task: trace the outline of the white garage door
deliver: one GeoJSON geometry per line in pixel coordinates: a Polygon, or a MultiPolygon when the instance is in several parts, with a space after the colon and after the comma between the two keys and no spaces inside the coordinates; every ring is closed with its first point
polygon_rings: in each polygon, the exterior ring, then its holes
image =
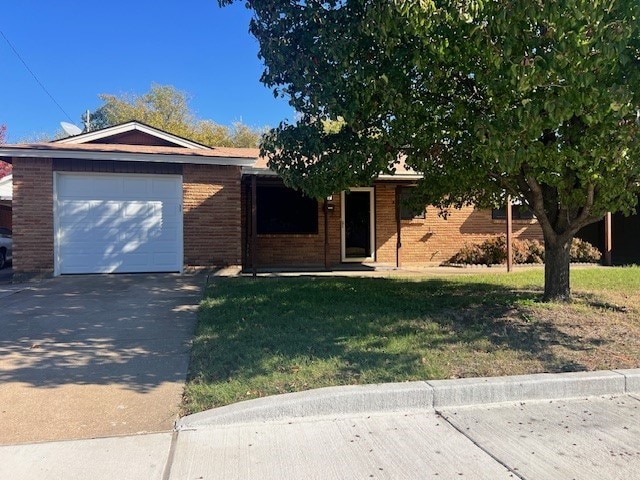
{"type": "Polygon", "coordinates": [[[112,174],[86,174],[56,173],[55,231],[56,274],[91,273],[173,272],[182,270],[182,180],[180,176],[168,175],[112,174]]]}

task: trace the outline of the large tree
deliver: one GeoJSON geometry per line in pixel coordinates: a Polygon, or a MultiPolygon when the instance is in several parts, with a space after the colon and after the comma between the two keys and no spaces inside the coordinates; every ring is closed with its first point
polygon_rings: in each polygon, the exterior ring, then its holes
{"type": "Polygon", "coordinates": [[[296,124],[281,124],[264,139],[263,150],[287,183],[317,197],[370,181],[381,172],[393,172],[400,159],[425,177],[418,188],[424,201],[446,208],[470,204],[487,206],[498,203],[508,193],[533,210],[542,228],[546,248],[544,300],[570,300],[569,251],[572,238],[582,227],[601,218],[606,211],[630,213],[636,207],[640,176],[637,109],[640,103],[640,3],[636,0],[417,0],[253,0],[247,4],[253,11],[250,30],[260,43],[260,55],[266,67],[261,80],[278,95],[286,96],[301,115],[296,124]],[[338,119],[339,129],[325,129],[326,122],[338,119]]]}
{"type": "Polygon", "coordinates": [[[148,92],[142,95],[122,95],[102,94],[98,96],[104,103],[90,115],[91,129],[102,128],[133,120],[139,121],[154,127],[209,146],[244,147],[257,147],[261,137],[266,129],[250,127],[238,122],[234,123],[231,127],[218,124],[212,121],[197,119],[189,107],[189,100],[188,95],[172,86],[153,84],[148,92]]]}

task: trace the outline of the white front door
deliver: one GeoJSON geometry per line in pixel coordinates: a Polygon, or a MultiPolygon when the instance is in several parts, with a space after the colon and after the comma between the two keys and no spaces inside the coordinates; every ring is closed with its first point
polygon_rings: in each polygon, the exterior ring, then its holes
{"type": "Polygon", "coordinates": [[[374,187],[362,187],[360,188],[353,188],[348,192],[341,192],[341,224],[342,262],[348,262],[375,261],[375,212],[374,187]]]}
{"type": "Polygon", "coordinates": [[[95,273],[181,272],[183,260],[182,177],[174,175],[110,174],[55,172],[54,230],[55,274],[95,273]]]}

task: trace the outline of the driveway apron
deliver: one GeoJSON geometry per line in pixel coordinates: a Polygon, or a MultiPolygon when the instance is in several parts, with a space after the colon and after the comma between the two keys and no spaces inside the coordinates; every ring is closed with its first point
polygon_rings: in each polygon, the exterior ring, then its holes
{"type": "Polygon", "coordinates": [[[0,444],[9,444],[68,439],[90,438],[171,430],[177,416],[188,368],[190,344],[195,325],[197,307],[202,295],[204,276],[167,274],[68,276],[45,280],[0,298],[0,444]]]}

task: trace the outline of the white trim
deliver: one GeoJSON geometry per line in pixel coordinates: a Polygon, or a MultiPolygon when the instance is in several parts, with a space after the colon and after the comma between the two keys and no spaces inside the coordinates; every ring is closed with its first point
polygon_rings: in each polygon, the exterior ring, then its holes
{"type": "MultiPolygon", "coordinates": [[[[390,175],[388,174],[380,175],[373,180],[388,181],[416,181],[422,179],[424,175],[417,174],[402,173],[398,174],[394,174],[390,175]]],[[[243,167],[242,172],[243,176],[244,175],[278,176],[277,172],[266,168],[252,167],[243,167]]]]}
{"type": "Polygon", "coordinates": [[[193,155],[167,154],[134,153],[101,151],[73,150],[8,148],[0,147],[0,158],[6,157],[27,158],[53,158],[96,160],[130,161],[137,162],[166,163],[194,164],[211,165],[228,165],[244,167],[245,166],[249,167],[254,165],[257,159],[253,158],[216,157],[193,155]]]}
{"type": "Polygon", "coordinates": [[[58,175],[65,173],[61,172],[53,171],[53,213],[52,211],[53,218],[53,235],[54,269],[54,276],[60,276],[60,242],[59,233],[58,210],[59,210],[58,203],[58,175]]]}
{"type": "Polygon", "coordinates": [[[381,174],[375,179],[380,180],[419,180],[425,177],[421,174],[405,173],[401,173],[397,174],[381,174]]]}
{"type": "Polygon", "coordinates": [[[248,175],[271,176],[278,176],[277,172],[274,171],[269,169],[264,168],[248,167],[243,167],[242,170],[242,175],[248,175]]]}
{"type": "Polygon", "coordinates": [[[370,245],[371,251],[369,256],[365,257],[346,257],[346,228],[345,221],[345,191],[341,191],[341,261],[345,263],[350,262],[362,262],[375,261],[376,252],[375,235],[375,187],[355,187],[350,189],[350,192],[369,192],[370,204],[370,245]]]}
{"type": "Polygon", "coordinates": [[[55,143],[66,144],[82,144],[116,135],[133,131],[138,131],[186,148],[206,150],[211,148],[154,128],[133,121],[122,124],[109,127],[91,132],[84,133],[55,141],[55,143]]]}
{"type": "Polygon", "coordinates": [[[184,180],[182,175],[160,174],[113,173],[111,172],[65,172],[53,171],[53,203],[54,255],[54,276],[58,276],[62,274],[60,271],[60,244],[58,218],[57,213],[59,209],[58,204],[58,180],[59,176],[83,176],[87,177],[104,176],[121,176],[134,177],[138,176],[153,177],[172,178],[178,180],[180,185],[179,204],[179,211],[180,217],[178,229],[178,236],[177,240],[179,273],[183,274],[184,268],[184,180]]]}

